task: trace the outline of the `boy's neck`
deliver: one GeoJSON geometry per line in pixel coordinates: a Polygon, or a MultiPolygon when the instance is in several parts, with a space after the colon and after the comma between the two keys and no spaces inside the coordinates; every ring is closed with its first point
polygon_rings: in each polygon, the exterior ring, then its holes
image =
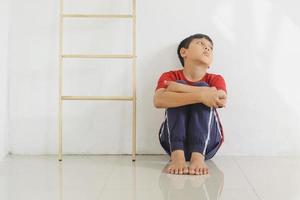
{"type": "Polygon", "coordinates": [[[203,78],[206,73],[208,66],[207,65],[196,63],[198,64],[192,63],[185,62],[183,72],[186,78],[191,81],[197,81],[203,78]]]}

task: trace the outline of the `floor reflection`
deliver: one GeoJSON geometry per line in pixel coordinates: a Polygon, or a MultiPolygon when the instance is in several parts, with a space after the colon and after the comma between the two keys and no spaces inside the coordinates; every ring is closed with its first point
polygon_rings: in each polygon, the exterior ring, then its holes
{"type": "Polygon", "coordinates": [[[207,165],[209,169],[209,175],[181,175],[167,174],[164,168],[161,174],[159,180],[159,185],[163,194],[165,200],[181,200],[186,198],[187,196],[189,200],[197,199],[198,200],[206,199],[213,200],[221,199],[220,198],[224,183],[224,174],[216,165],[212,160],[207,161],[207,165]]]}

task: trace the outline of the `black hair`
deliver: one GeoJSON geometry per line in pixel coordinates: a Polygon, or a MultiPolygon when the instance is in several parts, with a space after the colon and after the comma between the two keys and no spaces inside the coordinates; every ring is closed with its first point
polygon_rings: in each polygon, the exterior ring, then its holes
{"type": "Polygon", "coordinates": [[[177,52],[179,59],[183,67],[184,67],[184,60],[180,53],[180,49],[182,48],[186,48],[187,49],[192,41],[192,40],[197,39],[205,38],[206,39],[211,42],[212,46],[213,44],[213,42],[210,37],[204,34],[197,33],[199,34],[195,34],[188,37],[181,41],[178,47],[177,52]]]}

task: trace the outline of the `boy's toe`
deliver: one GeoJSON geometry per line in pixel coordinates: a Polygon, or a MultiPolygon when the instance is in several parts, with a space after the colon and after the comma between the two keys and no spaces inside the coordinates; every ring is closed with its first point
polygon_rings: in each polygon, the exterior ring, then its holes
{"type": "Polygon", "coordinates": [[[190,168],[189,170],[189,174],[194,175],[195,174],[195,170],[190,168]]]}
{"type": "Polygon", "coordinates": [[[180,175],[184,174],[183,173],[183,169],[180,169],[179,172],[180,175]]]}
{"type": "Polygon", "coordinates": [[[188,168],[186,166],[184,169],[184,174],[188,174],[189,172],[188,168]]]}
{"type": "Polygon", "coordinates": [[[199,170],[199,174],[202,175],[203,173],[203,169],[201,167],[199,170]]]}
{"type": "Polygon", "coordinates": [[[167,170],[168,173],[172,173],[172,168],[169,167],[167,170]]]}
{"type": "Polygon", "coordinates": [[[174,172],[176,174],[178,174],[178,169],[175,169],[174,172]]]}

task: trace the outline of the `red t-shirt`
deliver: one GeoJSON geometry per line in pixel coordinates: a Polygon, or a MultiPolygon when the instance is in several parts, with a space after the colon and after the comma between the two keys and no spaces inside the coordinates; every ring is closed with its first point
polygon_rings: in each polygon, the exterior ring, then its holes
{"type": "Polygon", "coordinates": [[[165,80],[170,81],[183,80],[187,82],[187,84],[191,85],[196,82],[203,81],[207,83],[210,87],[215,87],[219,90],[223,90],[227,93],[225,81],[221,75],[206,73],[202,79],[194,82],[187,80],[183,73],[183,72],[182,68],[181,70],[174,70],[167,72],[163,73],[160,77],[157,84],[156,90],[160,88],[167,88],[167,87],[164,82],[165,80]]]}

